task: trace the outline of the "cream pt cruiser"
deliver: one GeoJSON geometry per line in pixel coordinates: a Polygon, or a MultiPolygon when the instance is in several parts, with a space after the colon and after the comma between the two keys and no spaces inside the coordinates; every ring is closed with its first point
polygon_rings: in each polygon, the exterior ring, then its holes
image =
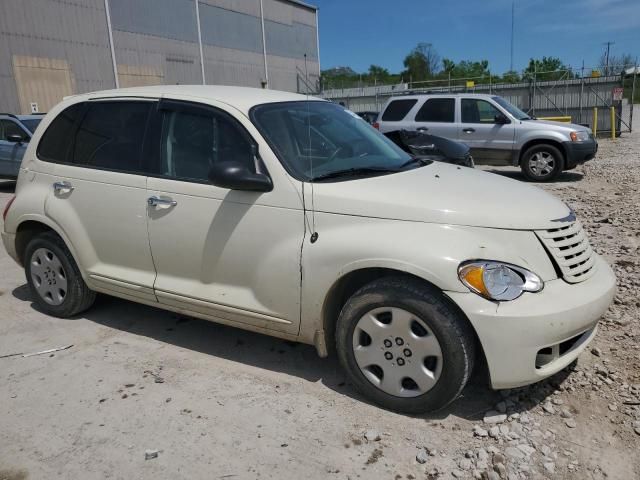
{"type": "Polygon", "coordinates": [[[24,156],[14,197],[7,206],[2,239],[9,254],[25,268],[28,285],[40,309],[53,316],[75,316],[91,306],[97,292],[291,340],[313,344],[322,358],[334,351],[352,383],[371,401],[393,410],[416,413],[442,408],[457,397],[472,373],[474,363],[486,362],[493,388],[517,387],[540,380],[571,364],[595,335],[598,320],[614,296],[615,279],[611,269],[591,248],[579,221],[564,203],[537,188],[489,173],[409,156],[352,113],[333,103],[289,93],[245,88],[202,86],[155,86],[100,92],[66,98],[43,119],[24,156]]]}

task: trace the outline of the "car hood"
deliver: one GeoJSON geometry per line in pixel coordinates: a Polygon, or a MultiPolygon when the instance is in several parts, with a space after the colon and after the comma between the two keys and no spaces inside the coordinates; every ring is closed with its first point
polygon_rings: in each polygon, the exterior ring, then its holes
{"type": "Polygon", "coordinates": [[[562,122],[547,120],[541,120],[538,119],[534,120],[529,120],[522,123],[533,125],[538,128],[542,125],[551,126],[556,130],[560,130],[569,132],[572,131],[590,131],[589,128],[581,125],[570,123],[562,122]]]}
{"type": "Polygon", "coordinates": [[[329,183],[314,183],[314,202],[316,211],[336,214],[466,226],[526,230],[555,228],[561,225],[557,220],[567,217],[572,212],[565,204],[555,197],[536,187],[495,174],[434,161],[432,164],[408,171],[380,176],[329,183]]]}

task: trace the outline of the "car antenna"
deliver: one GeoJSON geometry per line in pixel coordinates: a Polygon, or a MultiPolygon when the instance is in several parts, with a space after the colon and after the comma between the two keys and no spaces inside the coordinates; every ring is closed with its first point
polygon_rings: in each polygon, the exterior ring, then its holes
{"type": "MultiPolygon", "coordinates": [[[[309,92],[309,85],[307,61],[307,53],[304,54],[305,74],[305,86],[306,94],[307,116],[308,149],[307,154],[310,167],[311,177],[311,213],[312,217],[311,226],[311,235],[310,239],[311,243],[315,243],[319,236],[316,230],[315,219],[314,185],[313,178],[313,162],[311,154],[311,138],[310,115],[309,92]]],[[[303,199],[304,197],[304,191],[303,193],[303,199]]]]}

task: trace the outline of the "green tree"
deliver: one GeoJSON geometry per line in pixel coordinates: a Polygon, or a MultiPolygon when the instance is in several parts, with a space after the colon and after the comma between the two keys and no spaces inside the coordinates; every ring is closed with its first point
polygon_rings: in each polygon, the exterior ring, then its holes
{"type": "Polygon", "coordinates": [[[419,43],[405,58],[403,62],[405,69],[403,75],[406,79],[410,79],[415,82],[432,78],[439,72],[441,61],[440,56],[430,43],[419,43]]]}
{"type": "Polygon", "coordinates": [[[489,63],[487,60],[475,61],[464,60],[456,64],[456,63],[449,59],[443,59],[444,71],[448,74],[450,73],[452,78],[478,78],[478,79],[486,77],[488,80],[489,72],[489,63]]]}
{"type": "Polygon", "coordinates": [[[526,79],[533,79],[534,77],[538,81],[543,81],[575,78],[576,76],[573,72],[570,66],[565,65],[560,58],[554,57],[547,57],[545,56],[541,59],[530,59],[529,63],[523,75],[526,79]]]}
{"type": "Polygon", "coordinates": [[[375,82],[379,84],[389,83],[391,76],[390,72],[386,68],[376,65],[370,65],[367,74],[369,82],[375,82]]]}
{"type": "Polygon", "coordinates": [[[521,81],[521,77],[519,73],[515,71],[506,71],[500,78],[495,80],[496,84],[499,81],[505,83],[516,83],[521,81]]]}

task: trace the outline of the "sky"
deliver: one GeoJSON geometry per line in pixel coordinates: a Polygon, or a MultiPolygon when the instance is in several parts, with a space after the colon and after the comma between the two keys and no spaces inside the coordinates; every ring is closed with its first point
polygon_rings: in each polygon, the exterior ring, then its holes
{"type": "MultiPolygon", "coordinates": [[[[339,66],[349,66],[358,72],[365,72],[371,64],[381,65],[394,73],[403,70],[403,58],[419,42],[431,43],[441,56],[455,60],[489,60],[491,70],[501,74],[510,68],[511,9],[512,0],[307,0],[319,8],[319,32],[321,69],[339,66]]],[[[553,56],[559,57],[568,65],[579,68],[584,60],[586,67],[596,67],[607,41],[615,42],[611,47],[611,55],[629,54],[640,56],[640,0],[515,0],[514,70],[521,71],[532,57],[553,56]]]]}

